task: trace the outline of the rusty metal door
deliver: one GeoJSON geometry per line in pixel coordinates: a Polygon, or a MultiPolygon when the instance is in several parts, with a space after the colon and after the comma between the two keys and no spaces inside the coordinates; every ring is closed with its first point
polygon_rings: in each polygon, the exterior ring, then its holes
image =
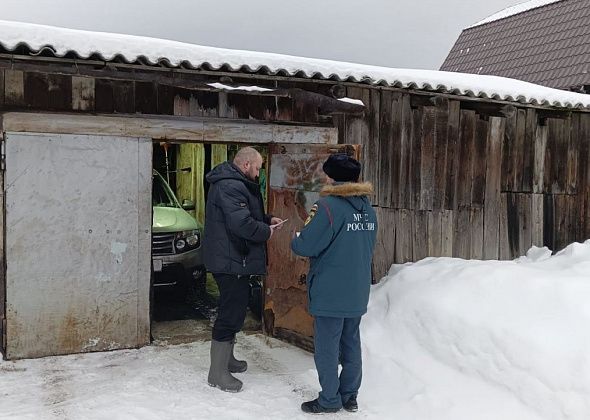
{"type": "Polygon", "coordinates": [[[149,288],[151,260],[151,173],[152,139],[106,136],[18,133],[7,133],[5,187],[6,215],[6,326],[7,340],[6,357],[10,359],[135,347],[149,343],[149,288]]]}
{"type": "Polygon", "coordinates": [[[290,250],[290,242],[294,232],[302,228],[312,206],[319,197],[319,192],[327,180],[321,166],[330,154],[345,152],[359,159],[360,145],[271,144],[269,150],[269,213],[289,220],[284,229],[276,232],[268,243],[269,265],[265,285],[264,327],[267,334],[292,342],[303,348],[311,349],[313,345],[313,325],[312,318],[307,311],[306,275],[309,267],[307,258],[297,256],[290,250]]]}

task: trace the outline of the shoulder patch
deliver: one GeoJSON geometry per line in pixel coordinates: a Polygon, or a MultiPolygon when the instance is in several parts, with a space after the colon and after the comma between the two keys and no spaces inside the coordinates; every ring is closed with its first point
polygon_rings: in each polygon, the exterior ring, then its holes
{"type": "Polygon", "coordinates": [[[304,225],[307,226],[311,221],[317,212],[318,208],[317,204],[314,204],[311,209],[307,218],[305,221],[304,225]]]}

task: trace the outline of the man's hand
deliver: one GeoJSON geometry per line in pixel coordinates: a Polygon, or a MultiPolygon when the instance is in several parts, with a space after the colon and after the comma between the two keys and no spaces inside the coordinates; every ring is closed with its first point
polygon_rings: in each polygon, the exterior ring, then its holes
{"type": "Polygon", "coordinates": [[[284,221],[280,218],[276,217],[273,217],[272,216],[270,226],[271,224],[271,230],[277,229],[278,230],[282,229],[283,225],[284,224],[281,224],[279,225],[278,224],[284,221]],[[277,224],[279,226],[274,227],[272,226],[277,224]]]}

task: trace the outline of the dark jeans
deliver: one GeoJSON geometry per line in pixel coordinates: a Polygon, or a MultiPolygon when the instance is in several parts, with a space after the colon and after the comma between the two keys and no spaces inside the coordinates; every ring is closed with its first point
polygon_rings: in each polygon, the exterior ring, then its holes
{"type": "Polygon", "coordinates": [[[219,289],[219,300],[216,320],[212,332],[212,339],[218,341],[230,341],[234,339],[237,332],[241,330],[243,326],[246,314],[249,296],[249,276],[242,276],[226,274],[213,274],[219,289]]]}
{"type": "Polygon", "coordinates": [[[362,363],[360,333],[359,329],[361,317],[351,318],[314,317],[314,343],[315,347],[314,358],[322,390],[319,394],[319,404],[326,408],[339,408],[351,397],[356,396],[361,385],[362,373],[362,363]],[[342,372],[338,375],[338,364],[342,365],[342,372]]]}

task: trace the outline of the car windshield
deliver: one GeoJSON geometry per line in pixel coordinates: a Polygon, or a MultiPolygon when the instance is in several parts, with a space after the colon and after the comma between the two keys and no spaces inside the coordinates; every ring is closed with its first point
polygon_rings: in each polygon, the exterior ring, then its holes
{"type": "Polygon", "coordinates": [[[167,185],[162,177],[158,174],[154,174],[153,177],[152,202],[152,205],[156,207],[178,207],[177,203],[171,191],[167,185]]]}

